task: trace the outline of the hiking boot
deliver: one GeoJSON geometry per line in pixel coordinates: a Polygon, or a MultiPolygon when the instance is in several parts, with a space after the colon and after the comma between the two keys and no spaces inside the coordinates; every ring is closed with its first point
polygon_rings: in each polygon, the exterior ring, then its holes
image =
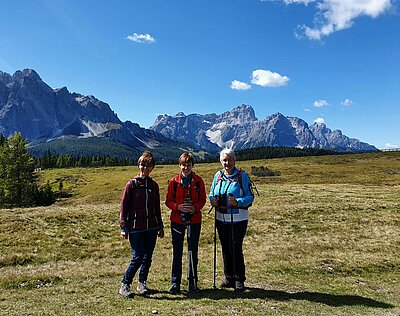
{"type": "Polygon", "coordinates": [[[243,292],[245,291],[245,287],[243,282],[237,281],[235,283],[235,291],[238,292],[243,292]]]}
{"type": "Polygon", "coordinates": [[[132,293],[130,289],[130,286],[124,283],[121,283],[121,286],[119,290],[119,294],[124,297],[131,297],[132,295],[132,293]]]}
{"type": "Polygon", "coordinates": [[[137,288],[137,292],[141,295],[147,294],[148,291],[145,280],[144,282],[138,282],[137,288]]]}
{"type": "Polygon", "coordinates": [[[174,283],[173,283],[171,287],[169,292],[174,295],[180,294],[181,290],[180,292],[180,286],[178,284],[174,283]]]}
{"type": "Polygon", "coordinates": [[[197,286],[197,283],[196,285],[192,283],[190,283],[188,289],[188,293],[189,293],[193,294],[198,293],[201,291],[197,286]]]}
{"type": "Polygon", "coordinates": [[[226,279],[220,284],[221,289],[222,288],[233,288],[235,287],[235,283],[233,281],[226,279]]]}

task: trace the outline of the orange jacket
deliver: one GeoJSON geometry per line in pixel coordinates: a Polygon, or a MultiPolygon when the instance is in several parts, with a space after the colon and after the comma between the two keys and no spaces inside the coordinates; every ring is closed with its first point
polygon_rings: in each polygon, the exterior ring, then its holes
{"type": "Polygon", "coordinates": [[[181,173],[174,177],[169,181],[168,187],[166,195],[166,199],[165,203],[168,208],[171,209],[171,213],[170,220],[177,223],[183,224],[181,213],[178,209],[178,205],[182,204],[185,198],[190,198],[192,202],[195,207],[195,213],[191,217],[190,221],[194,224],[201,223],[202,216],[201,214],[201,210],[204,206],[206,202],[206,198],[205,187],[204,183],[201,177],[197,176],[193,171],[192,174],[192,180],[188,187],[184,189],[182,182],[182,177],[181,173]]]}

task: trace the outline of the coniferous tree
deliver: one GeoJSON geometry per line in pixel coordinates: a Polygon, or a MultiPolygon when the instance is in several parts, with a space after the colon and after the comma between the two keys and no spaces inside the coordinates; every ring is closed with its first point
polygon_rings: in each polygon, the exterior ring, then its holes
{"type": "Polygon", "coordinates": [[[6,139],[4,135],[2,134],[0,134],[0,146],[2,146],[6,141],[6,139]]]}
{"type": "Polygon", "coordinates": [[[43,186],[35,190],[35,204],[38,206],[47,206],[53,204],[55,201],[55,195],[53,191],[49,181],[47,181],[47,183],[43,186]]]}
{"type": "Polygon", "coordinates": [[[6,140],[5,138],[1,133],[0,138],[0,206],[4,205],[5,203],[5,180],[4,182],[5,176],[5,167],[4,169],[5,163],[5,156],[6,144],[6,140]]]}
{"type": "Polygon", "coordinates": [[[34,161],[32,157],[26,150],[27,141],[23,140],[21,133],[15,133],[7,139],[7,141],[3,143],[0,155],[0,169],[1,181],[0,186],[2,193],[2,203],[8,206],[15,206],[19,207],[24,206],[31,206],[34,202],[33,189],[35,182],[33,175],[34,165],[34,161]]]}

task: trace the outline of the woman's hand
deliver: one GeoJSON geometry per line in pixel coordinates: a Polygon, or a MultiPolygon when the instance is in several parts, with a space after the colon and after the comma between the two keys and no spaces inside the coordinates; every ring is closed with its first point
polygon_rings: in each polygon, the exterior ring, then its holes
{"type": "Polygon", "coordinates": [[[232,206],[236,208],[238,206],[238,202],[233,196],[229,195],[228,198],[228,203],[232,206]]]}
{"type": "Polygon", "coordinates": [[[190,214],[194,215],[192,214],[194,214],[196,210],[194,205],[191,206],[190,214]]]}
{"type": "Polygon", "coordinates": [[[127,230],[125,229],[121,229],[121,230],[120,234],[123,239],[128,239],[129,234],[127,230]]]}
{"type": "Polygon", "coordinates": [[[217,197],[213,197],[211,201],[211,205],[215,207],[218,206],[218,198],[217,197]]]}
{"type": "Polygon", "coordinates": [[[189,213],[193,214],[195,210],[195,208],[191,203],[185,202],[183,203],[178,205],[178,210],[184,213],[189,213]]]}

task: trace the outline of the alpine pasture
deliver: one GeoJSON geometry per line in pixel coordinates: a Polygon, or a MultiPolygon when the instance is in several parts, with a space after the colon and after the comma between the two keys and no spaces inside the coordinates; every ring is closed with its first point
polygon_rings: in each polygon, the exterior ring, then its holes
{"type": "MultiPolygon", "coordinates": [[[[213,289],[213,213],[208,214],[209,202],[204,208],[199,254],[199,286],[202,290],[199,294],[174,296],[169,293],[172,248],[168,209],[162,204],[165,233],[164,239],[158,239],[148,282],[151,293],[144,297],[136,295],[130,299],[124,299],[117,294],[121,279],[130,258],[130,246],[119,234],[119,204],[124,184],[138,172],[135,166],[118,167],[58,169],[42,170],[39,176],[43,184],[49,179],[57,192],[60,180],[66,197],[49,207],[0,210],[0,315],[282,315],[400,315],[400,152],[375,153],[246,161],[238,161],[237,165],[250,173],[251,166],[264,166],[280,172],[280,176],[251,176],[257,187],[259,194],[250,210],[250,221],[244,244],[247,278],[245,292],[236,294],[231,290],[220,289],[218,285],[223,279],[220,248],[217,242],[217,288],[213,289]]],[[[151,176],[159,183],[163,199],[168,180],[179,171],[178,165],[157,165],[151,176]]],[[[195,164],[194,171],[204,178],[208,190],[213,175],[220,167],[219,163],[203,164],[195,164]]],[[[181,288],[187,287],[185,279],[181,288]]]]}

